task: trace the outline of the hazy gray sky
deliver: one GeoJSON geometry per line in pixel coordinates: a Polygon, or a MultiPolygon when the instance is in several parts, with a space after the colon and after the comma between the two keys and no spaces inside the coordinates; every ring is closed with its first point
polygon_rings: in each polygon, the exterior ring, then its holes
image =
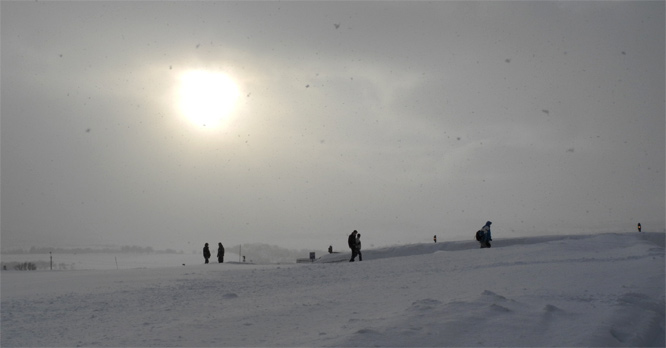
{"type": "MultiPolygon", "coordinates": [[[[647,232],[665,230],[665,2],[52,2],[1,2],[1,217],[2,247],[89,245],[110,244],[197,249],[205,242],[227,244],[262,242],[290,248],[342,249],[351,230],[360,230],[366,246],[430,241],[435,233],[441,240],[470,238],[489,219],[496,239],[525,235],[633,231],[639,221],[647,232]],[[237,86],[237,99],[218,125],[196,123],[182,110],[184,74],[193,70],[227,75],[237,86]]],[[[220,101],[230,92],[209,87],[220,101]]]]}

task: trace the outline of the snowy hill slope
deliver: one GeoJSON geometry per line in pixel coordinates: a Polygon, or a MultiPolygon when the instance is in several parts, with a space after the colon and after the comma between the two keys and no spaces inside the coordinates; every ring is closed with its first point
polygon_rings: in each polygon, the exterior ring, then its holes
{"type": "Polygon", "coordinates": [[[559,236],[496,240],[491,249],[479,249],[474,242],[418,244],[363,251],[364,262],[348,263],[349,253],[325,255],[313,264],[266,265],[216,264],[150,269],[31,272],[3,271],[1,281],[1,346],[411,346],[664,346],[664,235],[660,233],[628,233],[581,236],[559,236]]]}
{"type": "MultiPolygon", "coordinates": [[[[439,251],[457,251],[475,249],[479,249],[479,243],[473,240],[467,241],[460,241],[433,243],[425,243],[393,246],[374,249],[362,250],[363,256],[369,259],[378,259],[390,257],[397,257],[408,256],[432,253],[439,251]]],[[[537,244],[555,241],[568,240],[577,240],[600,237],[618,235],[623,235],[611,233],[607,234],[583,235],[554,235],[535,237],[528,237],[494,240],[491,245],[495,248],[499,248],[520,245],[526,245],[537,244]]],[[[664,247],[664,233],[648,233],[636,234],[628,233],[641,239],[664,247]]],[[[350,251],[325,255],[316,260],[316,262],[332,262],[349,261],[350,251]]]]}

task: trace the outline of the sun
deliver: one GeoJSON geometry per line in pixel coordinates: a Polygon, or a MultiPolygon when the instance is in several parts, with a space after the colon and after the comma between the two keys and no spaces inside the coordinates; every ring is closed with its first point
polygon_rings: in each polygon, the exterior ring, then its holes
{"type": "Polygon", "coordinates": [[[198,126],[210,128],[216,128],[228,121],[232,113],[237,100],[240,96],[240,92],[234,80],[224,73],[204,70],[191,70],[183,73],[180,77],[179,94],[178,98],[180,110],[183,115],[194,124],[198,126]]]}

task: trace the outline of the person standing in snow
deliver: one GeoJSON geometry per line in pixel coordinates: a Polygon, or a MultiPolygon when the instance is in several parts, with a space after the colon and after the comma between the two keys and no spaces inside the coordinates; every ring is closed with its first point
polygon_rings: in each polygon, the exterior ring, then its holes
{"type": "Polygon", "coordinates": [[[225,250],[221,242],[219,243],[218,244],[218,249],[217,253],[218,263],[223,263],[223,261],[225,250]]]}
{"type": "Polygon", "coordinates": [[[352,254],[351,258],[349,262],[354,262],[356,257],[358,254],[358,252],[356,248],[356,234],[359,233],[355,230],[349,235],[348,240],[348,245],[352,252],[352,254]]]}
{"type": "Polygon", "coordinates": [[[208,243],[205,243],[205,245],[203,249],[203,256],[205,260],[206,265],[207,264],[209,263],[209,259],[211,256],[209,248],[208,243]]]}
{"type": "Polygon", "coordinates": [[[477,232],[477,240],[479,241],[481,249],[482,248],[490,248],[491,246],[490,241],[492,241],[490,226],[492,223],[491,221],[487,221],[485,225],[477,232]]]}
{"type": "Polygon", "coordinates": [[[637,226],[638,232],[641,232],[641,228],[642,230],[641,225],[639,222],[637,226]]]}
{"type": "Polygon", "coordinates": [[[359,259],[359,261],[362,261],[361,244],[361,238],[360,240],[361,235],[359,232],[356,237],[356,249],[359,259]]]}

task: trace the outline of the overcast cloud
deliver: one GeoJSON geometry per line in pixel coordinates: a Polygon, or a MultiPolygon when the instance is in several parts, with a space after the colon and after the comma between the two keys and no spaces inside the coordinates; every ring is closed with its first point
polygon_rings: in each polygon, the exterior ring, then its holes
{"type": "Polygon", "coordinates": [[[563,233],[634,231],[639,221],[647,232],[665,230],[665,37],[664,2],[28,2],[1,2],[1,217],[2,247],[89,245],[143,245],[158,248],[199,249],[203,242],[233,244],[260,242],[292,248],[344,249],[347,234],[357,228],[367,246],[430,241],[435,233],[440,240],[469,238],[488,220],[492,220],[494,238],[563,233]],[[227,124],[213,129],[190,123],[179,110],[177,90],[181,74],[191,68],[222,72],[235,80],[241,93],[227,124]]]}

